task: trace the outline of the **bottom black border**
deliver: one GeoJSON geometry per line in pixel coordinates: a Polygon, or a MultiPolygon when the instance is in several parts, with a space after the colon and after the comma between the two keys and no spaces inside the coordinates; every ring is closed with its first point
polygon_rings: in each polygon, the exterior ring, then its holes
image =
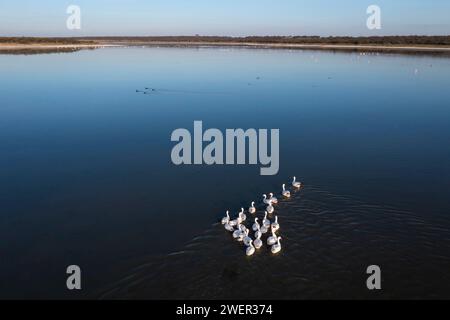
{"type": "Polygon", "coordinates": [[[200,301],[161,301],[149,300],[127,301],[123,300],[105,301],[80,300],[76,301],[49,300],[35,301],[19,301],[0,301],[0,307],[3,313],[10,311],[16,316],[23,312],[30,312],[41,315],[55,315],[58,319],[73,318],[82,319],[99,315],[103,318],[106,314],[111,314],[120,319],[132,319],[137,316],[147,319],[266,319],[297,319],[324,316],[330,317],[342,316],[363,319],[370,317],[385,317],[398,308],[399,313],[403,316],[410,314],[415,315],[418,310],[426,312],[429,316],[440,311],[447,311],[450,305],[450,301],[421,301],[417,300],[401,301],[374,300],[370,301],[357,300],[327,301],[271,301],[267,300],[257,301],[244,301],[238,300],[214,301],[208,300],[200,301]],[[209,308],[208,314],[200,313],[200,308],[209,308]]]}

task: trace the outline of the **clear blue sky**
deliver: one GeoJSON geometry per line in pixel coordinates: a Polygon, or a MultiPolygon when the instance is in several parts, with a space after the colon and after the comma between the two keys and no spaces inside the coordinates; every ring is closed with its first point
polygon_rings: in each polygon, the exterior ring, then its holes
{"type": "Polygon", "coordinates": [[[236,36],[253,35],[354,35],[426,34],[450,34],[450,0],[224,0],[74,0],[70,1],[52,0],[0,0],[0,36],[72,36],[95,35],[228,35],[236,36]],[[366,28],[366,8],[371,4],[378,4],[382,10],[382,31],[371,31],[366,28]],[[80,5],[82,12],[82,29],[78,31],[66,30],[66,7],[71,4],[80,5]]]}

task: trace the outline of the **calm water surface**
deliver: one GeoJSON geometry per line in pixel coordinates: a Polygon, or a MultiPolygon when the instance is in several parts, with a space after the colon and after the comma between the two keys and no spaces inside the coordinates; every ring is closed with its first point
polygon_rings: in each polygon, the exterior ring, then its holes
{"type": "Polygon", "coordinates": [[[278,50],[202,48],[118,48],[62,54],[32,55],[0,55],[0,281],[0,297],[5,298],[354,298],[450,298],[450,90],[450,58],[437,57],[278,50]],[[260,177],[258,166],[173,166],[170,160],[170,133],[177,128],[192,128],[194,120],[202,120],[205,128],[280,128],[280,172],[276,176],[260,177]],[[294,173],[306,186],[275,209],[280,220],[283,251],[274,257],[265,249],[248,259],[242,247],[217,223],[227,209],[235,212],[267,192],[278,192],[294,173]],[[83,289],[79,294],[65,290],[65,267],[75,263],[82,268],[83,289]],[[365,268],[373,263],[382,266],[383,292],[367,292],[365,268]],[[149,95],[135,92],[146,87],[157,89],[149,95]]]}

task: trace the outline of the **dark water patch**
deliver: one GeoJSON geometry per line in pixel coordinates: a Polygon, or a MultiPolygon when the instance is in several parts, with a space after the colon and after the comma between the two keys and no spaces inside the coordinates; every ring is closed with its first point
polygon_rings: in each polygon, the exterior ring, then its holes
{"type": "Polygon", "coordinates": [[[211,293],[211,297],[325,297],[369,295],[365,290],[365,268],[372,263],[382,266],[384,295],[412,297],[436,295],[447,296],[448,249],[450,168],[449,90],[450,59],[397,55],[364,55],[320,51],[168,48],[110,48],[102,50],[84,50],[71,54],[23,56],[0,55],[0,112],[0,204],[0,251],[5,262],[0,264],[0,298],[78,298],[65,287],[65,268],[71,264],[81,265],[85,295],[91,294],[130,274],[130,281],[118,287],[115,295],[153,297],[170,295],[166,282],[172,287],[182,284],[174,296],[183,297],[185,291],[194,297],[211,293]],[[261,177],[258,166],[176,166],[170,161],[172,131],[178,128],[191,129],[195,120],[203,120],[205,128],[257,128],[280,128],[280,171],[277,176],[261,177]],[[294,174],[299,175],[307,187],[293,199],[279,204],[284,250],[276,257],[260,252],[248,261],[241,246],[233,242],[221,226],[210,226],[229,209],[235,213],[253,200],[260,201],[263,193],[280,191],[281,183],[294,174]],[[134,92],[145,87],[187,91],[146,96],[134,92]],[[228,92],[233,94],[214,95],[202,93],[228,92]],[[147,287],[145,278],[155,287],[153,291],[147,287]],[[131,273],[132,266],[142,266],[131,273]]]}
{"type": "MultiPolygon", "coordinates": [[[[163,256],[149,258],[148,262],[134,269],[123,279],[101,294],[101,298],[121,298],[238,299],[385,298],[417,298],[450,297],[450,293],[446,291],[450,284],[450,275],[444,270],[450,270],[450,234],[448,228],[439,226],[439,221],[428,221],[419,215],[391,207],[369,204],[350,197],[330,193],[318,187],[308,186],[289,200],[280,202],[276,209],[281,227],[282,253],[273,256],[266,244],[251,257],[245,257],[244,246],[236,241],[217,223],[184,246],[182,250],[163,256]],[[369,292],[365,286],[366,268],[372,264],[380,265],[382,272],[382,292],[369,292]]],[[[247,218],[247,227],[251,226],[253,219],[247,218]]],[[[257,215],[262,218],[262,212],[258,210],[257,215]]]]}

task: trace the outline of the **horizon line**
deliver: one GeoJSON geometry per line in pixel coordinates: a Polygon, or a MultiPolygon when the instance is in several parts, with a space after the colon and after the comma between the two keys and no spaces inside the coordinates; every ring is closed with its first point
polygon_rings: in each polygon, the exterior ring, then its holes
{"type": "Polygon", "coordinates": [[[263,35],[245,35],[241,36],[227,35],[203,35],[199,34],[193,35],[127,35],[93,35],[55,36],[48,36],[44,35],[34,36],[21,35],[9,36],[0,35],[0,38],[94,38],[135,38],[180,37],[188,37],[193,38],[197,37],[210,38],[261,38],[269,37],[290,38],[298,37],[303,38],[338,38],[342,37],[351,38],[372,38],[395,37],[450,37],[450,33],[448,34],[401,34],[379,35],[329,35],[325,36],[321,35],[288,35],[284,34],[270,35],[271,34],[263,35]]]}

